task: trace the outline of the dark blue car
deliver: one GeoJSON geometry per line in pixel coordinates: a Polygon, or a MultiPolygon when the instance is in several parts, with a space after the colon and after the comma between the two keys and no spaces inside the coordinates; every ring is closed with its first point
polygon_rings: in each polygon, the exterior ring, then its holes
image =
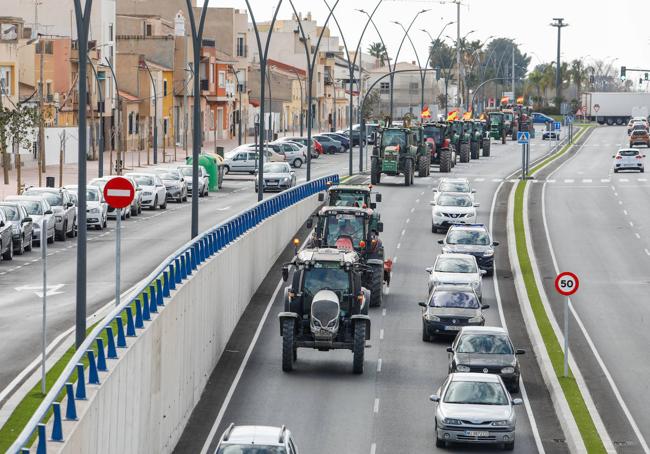
{"type": "Polygon", "coordinates": [[[334,133],[323,133],[320,135],[324,135],[333,139],[340,142],[342,146],[342,151],[346,150],[350,148],[350,138],[342,134],[334,133]]]}
{"type": "Polygon", "coordinates": [[[537,112],[533,112],[532,115],[533,123],[536,124],[544,124],[548,122],[553,123],[555,120],[551,117],[545,114],[537,112]]]}

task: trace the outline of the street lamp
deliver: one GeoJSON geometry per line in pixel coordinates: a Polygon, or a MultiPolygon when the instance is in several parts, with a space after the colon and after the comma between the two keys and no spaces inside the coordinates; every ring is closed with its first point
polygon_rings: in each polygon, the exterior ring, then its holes
{"type": "MultiPolygon", "coordinates": [[[[154,98],[154,112],[153,151],[153,162],[156,166],[157,160],[158,131],[157,102],[157,88],[153,77],[149,67],[146,61],[146,58],[142,58],[140,62],[140,67],[146,70],[150,78],[153,89],[154,98]]],[[[147,161],[149,159],[147,156],[147,161]]]]}
{"type": "Polygon", "coordinates": [[[239,94],[238,111],[238,145],[242,144],[242,97],[242,85],[239,79],[238,73],[235,69],[233,65],[229,65],[229,69],[233,74],[236,80],[237,84],[237,90],[239,94]]]}
{"type": "Polygon", "coordinates": [[[557,28],[557,48],[556,71],[556,96],[557,100],[556,102],[559,108],[562,99],[561,94],[561,64],[560,59],[561,29],[569,25],[570,24],[564,23],[564,18],[553,18],[554,22],[549,25],[557,28]]]}

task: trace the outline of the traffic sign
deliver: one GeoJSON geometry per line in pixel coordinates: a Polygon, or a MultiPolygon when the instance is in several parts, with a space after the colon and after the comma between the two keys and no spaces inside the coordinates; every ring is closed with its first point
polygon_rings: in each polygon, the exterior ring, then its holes
{"type": "Polygon", "coordinates": [[[124,208],[130,205],[134,198],[135,194],[134,187],[128,179],[121,177],[116,177],[109,180],[105,186],[103,191],[104,197],[108,205],[116,209],[124,208]]]}
{"type": "Polygon", "coordinates": [[[554,124],[554,128],[557,132],[558,131],[561,129],[561,122],[557,121],[555,121],[554,124]]]}
{"type": "Polygon", "coordinates": [[[577,292],[579,285],[579,280],[576,274],[569,272],[563,272],[558,274],[555,280],[555,287],[558,293],[564,296],[570,296],[577,292]]]}
{"type": "Polygon", "coordinates": [[[593,107],[594,111],[597,112],[599,111],[600,107],[600,105],[598,104],[594,104],[593,107]]]}
{"type": "Polygon", "coordinates": [[[527,131],[518,131],[517,134],[517,142],[520,144],[528,144],[530,140],[530,133],[527,131]]]}

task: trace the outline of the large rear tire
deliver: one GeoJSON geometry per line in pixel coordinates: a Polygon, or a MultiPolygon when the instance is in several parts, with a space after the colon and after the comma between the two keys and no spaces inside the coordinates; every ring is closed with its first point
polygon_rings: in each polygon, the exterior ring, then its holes
{"type": "Polygon", "coordinates": [[[282,322],[282,370],[285,372],[289,372],[293,370],[293,364],[295,356],[295,319],[284,319],[282,322]]]}
{"type": "Polygon", "coordinates": [[[372,265],[372,276],[370,284],[370,307],[380,307],[382,303],[383,295],[383,274],[384,272],[383,265],[372,265]]]}
{"type": "Polygon", "coordinates": [[[491,140],[488,138],[484,138],[483,141],[483,157],[488,157],[490,156],[491,140]]]}
{"type": "Polygon", "coordinates": [[[374,186],[375,185],[380,183],[381,174],[378,159],[372,159],[371,164],[371,182],[374,186]]]}
{"type": "Polygon", "coordinates": [[[518,128],[513,128],[511,139],[512,140],[514,141],[518,139],[517,138],[518,128]]]}
{"type": "Polygon", "coordinates": [[[449,149],[444,149],[440,151],[440,164],[439,169],[441,173],[447,173],[451,172],[452,164],[452,151],[449,149]]]}
{"type": "Polygon", "coordinates": [[[365,344],[366,332],[366,325],[363,321],[358,321],[355,325],[354,329],[353,352],[353,374],[362,374],[364,369],[365,344]]]}
{"type": "Polygon", "coordinates": [[[479,143],[477,142],[472,142],[470,145],[470,151],[471,159],[475,159],[473,160],[479,159],[480,155],[479,143]]]}
{"type": "Polygon", "coordinates": [[[460,162],[463,163],[468,163],[470,160],[470,145],[467,143],[460,145],[460,162]]]}
{"type": "Polygon", "coordinates": [[[430,165],[430,158],[427,156],[420,156],[418,159],[418,177],[424,177],[428,176],[430,165]]]}
{"type": "Polygon", "coordinates": [[[412,183],[412,162],[408,159],[405,164],[404,173],[404,185],[409,187],[412,183]]]}

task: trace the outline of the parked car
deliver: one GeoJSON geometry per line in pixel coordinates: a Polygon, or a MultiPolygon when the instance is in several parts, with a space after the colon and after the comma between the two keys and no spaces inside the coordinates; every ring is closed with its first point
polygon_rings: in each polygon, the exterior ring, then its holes
{"type": "MultiPolygon", "coordinates": [[[[225,154],[224,163],[224,169],[225,173],[236,172],[244,172],[254,174],[256,169],[258,168],[258,155],[254,149],[243,148],[225,154]]],[[[265,149],[265,162],[284,162],[284,156],[278,154],[268,149],[265,149]]]]}
{"type": "Polygon", "coordinates": [[[13,243],[12,224],[8,221],[3,210],[0,210],[0,254],[3,260],[12,260],[14,248],[13,243]]]}
{"type": "MultiPolygon", "coordinates": [[[[131,217],[132,212],[136,211],[137,213],[138,207],[138,201],[134,196],[134,200],[128,206],[121,210],[121,219],[124,220],[131,217]]],[[[102,194],[107,183],[110,180],[118,176],[103,176],[105,177],[94,178],[87,184],[99,187],[102,194]]],[[[108,218],[116,218],[116,210],[109,205],[107,209],[107,214],[108,218]]]]}
{"type": "MultiPolygon", "coordinates": [[[[102,192],[98,186],[90,185],[86,185],[86,223],[87,227],[93,227],[97,230],[102,230],[107,226],[108,212],[108,205],[105,201],[102,192]]],[[[69,192],[76,206],[78,207],[78,185],[66,185],[65,187],[69,192]]]]}
{"type": "MultiPolygon", "coordinates": [[[[312,145],[311,149],[313,154],[311,155],[312,159],[318,159],[319,155],[323,154],[323,148],[321,144],[312,137],[312,145]]],[[[290,137],[283,137],[277,140],[280,141],[287,141],[302,144],[306,149],[308,144],[308,139],[305,137],[300,137],[292,136],[290,137]]]]}
{"type": "Polygon", "coordinates": [[[323,147],[326,154],[334,154],[343,151],[341,142],[330,137],[323,135],[315,135],[314,138],[319,142],[320,142],[323,147]]]}
{"type": "Polygon", "coordinates": [[[138,185],[142,190],[142,206],[155,210],[159,207],[162,209],[166,209],[167,205],[167,192],[162,180],[158,174],[145,172],[140,173],[133,172],[125,175],[135,180],[138,185]]]}
{"type": "Polygon", "coordinates": [[[37,187],[31,187],[23,192],[24,195],[31,196],[37,196],[45,198],[48,202],[53,212],[55,221],[55,228],[59,241],[65,241],[66,237],[71,238],[77,235],[77,224],[76,208],[67,190],[63,188],[37,187]]]}
{"type": "MultiPolygon", "coordinates": [[[[198,167],[199,172],[198,189],[199,198],[200,197],[208,196],[209,192],[209,176],[205,168],[201,164],[198,167]]],[[[177,167],[180,173],[182,174],[188,189],[188,194],[192,194],[193,172],[193,165],[182,165],[177,167]]]]}
{"type": "Polygon", "coordinates": [[[291,166],[299,169],[306,160],[306,155],[303,151],[301,146],[288,141],[284,141],[282,142],[277,142],[268,144],[268,147],[277,153],[283,155],[285,159],[291,166]]]}
{"type": "Polygon", "coordinates": [[[14,252],[18,255],[22,255],[26,251],[31,251],[33,242],[32,231],[33,233],[33,224],[32,220],[27,213],[24,207],[18,202],[0,202],[0,210],[4,212],[6,220],[11,224],[13,245],[14,252]]]}
{"type": "Polygon", "coordinates": [[[188,193],[187,184],[184,177],[178,169],[170,168],[157,168],[152,171],[161,179],[166,191],[166,200],[173,200],[179,203],[186,202],[188,199],[188,193]]]}
{"type": "Polygon", "coordinates": [[[450,335],[455,336],[460,329],[465,326],[484,326],[485,320],[482,311],[490,305],[482,305],[472,286],[458,286],[441,284],[433,288],[427,301],[418,303],[422,308],[422,338],[426,343],[439,335],[450,335]]]}
{"type": "Polygon", "coordinates": [[[645,154],[641,154],[638,149],[632,148],[627,149],[621,149],[611,158],[614,158],[614,173],[617,173],[622,170],[637,170],[642,173],[644,173],[644,160],[646,156],[645,154]]]}
{"type": "Polygon", "coordinates": [[[33,227],[32,232],[32,240],[40,245],[41,236],[41,232],[43,228],[44,221],[47,221],[47,226],[46,239],[48,243],[53,243],[55,239],[55,222],[52,210],[46,199],[38,196],[30,196],[21,195],[17,196],[10,196],[6,197],[5,201],[10,202],[18,202],[26,211],[28,215],[32,220],[33,227]]]}
{"type": "MultiPolygon", "coordinates": [[[[293,187],[296,183],[295,171],[292,170],[288,163],[266,163],[263,168],[263,185],[262,192],[271,191],[281,191],[293,187]]],[[[255,192],[258,192],[258,180],[255,178],[255,192]]]]}
{"type": "Polygon", "coordinates": [[[326,132],[321,134],[341,143],[341,150],[339,151],[345,151],[350,149],[350,139],[344,135],[336,133],[330,133],[326,132]]]}
{"type": "Polygon", "coordinates": [[[236,426],[231,423],[220,439],[214,454],[298,454],[298,450],[290,432],[285,426],[280,427],[258,426],[236,426]]]}

